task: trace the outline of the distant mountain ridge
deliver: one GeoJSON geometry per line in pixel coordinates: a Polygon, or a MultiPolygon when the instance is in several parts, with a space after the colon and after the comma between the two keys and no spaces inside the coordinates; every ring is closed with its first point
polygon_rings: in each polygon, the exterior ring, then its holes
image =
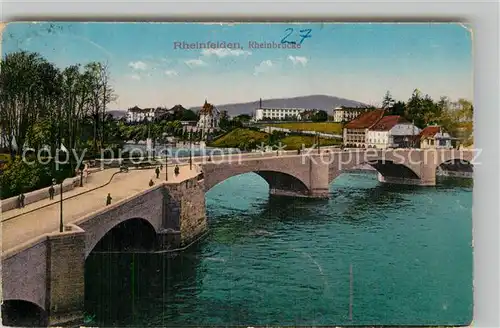
{"type": "MultiPolygon", "coordinates": [[[[303,108],[324,110],[331,116],[333,108],[340,106],[350,107],[367,106],[366,104],[357,101],[333,96],[323,95],[311,95],[307,96],[302,96],[287,98],[262,99],[262,108],[303,108]]],[[[234,116],[242,114],[248,114],[252,115],[259,106],[260,99],[252,102],[225,104],[213,104],[221,111],[227,111],[230,116],[234,116]]],[[[196,111],[202,107],[192,107],[188,109],[196,111]]]]}
{"type": "MultiPolygon", "coordinates": [[[[358,107],[369,106],[366,104],[353,100],[327,95],[311,95],[307,96],[301,96],[286,98],[262,99],[262,107],[267,108],[303,108],[324,110],[331,116],[333,108],[341,106],[350,107],[358,107]]],[[[213,104],[221,111],[227,111],[230,116],[236,116],[242,114],[247,114],[252,115],[259,106],[259,98],[255,101],[242,103],[218,104],[213,104]]],[[[115,118],[123,117],[127,111],[113,110],[109,111],[115,118]]],[[[196,107],[190,107],[189,110],[197,111],[201,109],[201,105],[196,107]]]]}

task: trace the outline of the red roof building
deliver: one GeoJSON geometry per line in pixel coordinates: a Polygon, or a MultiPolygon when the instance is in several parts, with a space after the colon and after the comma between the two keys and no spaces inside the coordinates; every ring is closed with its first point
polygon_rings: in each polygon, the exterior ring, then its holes
{"type": "Polygon", "coordinates": [[[366,148],[366,135],[369,129],[373,126],[380,120],[381,120],[385,112],[383,109],[377,109],[367,112],[363,113],[356,118],[345,125],[343,129],[343,142],[344,146],[349,147],[362,148],[366,148]]]}
{"type": "Polygon", "coordinates": [[[428,126],[421,131],[418,136],[418,141],[420,145],[420,148],[426,149],[429,148],[452,148],[452,137],[448,133],[443,130],[441,126],[428,126]]]}
{"type": "Polygon", "coordinates": [[[363,113],[353,120],[347,123],[344,127],[344,129],[366,129],[371,127],[379,121],[383,116],[385,112],[384,109],[378,109],[363,113]]]}
{"type": "Polygon", "coordinates": [[[388,131],[392,129],[395,125],[404,123],[406,124],[410,124],[407,120],[402,117],[398,115],[388,115],[390,116],[385,116],[379,120],[376,124],[371,127],[370,130],[375,131],[388,131]]]}

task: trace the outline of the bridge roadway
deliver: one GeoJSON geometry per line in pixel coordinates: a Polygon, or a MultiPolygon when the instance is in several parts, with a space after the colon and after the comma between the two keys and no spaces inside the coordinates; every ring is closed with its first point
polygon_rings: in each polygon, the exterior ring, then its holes
{"type": "MultiPolygon", "coordinates": [[[[63,194],[63,216],[64,224],[73,223],[87,214],[105,208],[107,194],[111,193],[112,203],[128,198],[149,188],[149,179],[153,178],[154,183],[165,182],[165,166],[160,173],[159,179],[156,179],[154,169],[132,169],[127,173],[118,173],[119,169],[107,169],[93,173],[89,176],[88,181],[83,187],[78,187],[63,194]]],[[[2,213],[2,252],[7,252],[33,240],[44,234],[59,231],[60,205],[58,194],[54,200],[44,199],[27,205],[23,208],[10,210],[2,213]]],[[[196,176],[200,171],[200,167],[195,164],[203,162],[203,157],[193,157],[194,169],[190,170],[187,158],[175,159],[174,163],[180,164],[180,174],[176,177],[172,166],[169,165],[168,183],[176,183],[196,176]]],[[[261,159],[277,157],[277,152],[263,154],[255,153],[242,157],[241,161],[253,160],[257,157],[261,159]]],[[[225,156],[212,156],[215,162],[223,158],[237,159],[239,155],[225,156]]],[[[279,155],[283,157],[297,156],[295,151],[288,154],[279,155]]]]}

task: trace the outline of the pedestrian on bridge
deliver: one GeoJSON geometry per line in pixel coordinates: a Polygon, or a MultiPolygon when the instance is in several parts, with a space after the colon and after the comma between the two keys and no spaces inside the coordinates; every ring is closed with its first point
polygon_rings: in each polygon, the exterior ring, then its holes
{"type": "Polygon", "coordinates": [[[174,172],[177,177],[179,174],[179,168],[177,164],[174,169],[174,172]]]}
{"type": "Polygon", "coordinates": [[[112,198],[109,192],[106,199],[106,206],[110,205],[111,204],[112,198]]]}
{"type": "Polygon", "coordinates": [[[49,188],[49,199],[52,200],[54,199],[55,189],[54,190],[54,185],[51,185],[49,188]]]}
{"type": "Polygon", "coordinates": [[[161,172],[163,168],[163,164],[161,162],[160,166],[160,170],[161,172]]]}
{"type": "Polygon", "coordinates": [[[154,184],[153,179],[150,179],[149,184],[149,185],[151,188],[154,184]]]}
{"type": "Polygon", "coordinates": [[[159,167],[156,167],[155,171],[156,175],[156,178],[159,179],[160,170],[159,167]]]}

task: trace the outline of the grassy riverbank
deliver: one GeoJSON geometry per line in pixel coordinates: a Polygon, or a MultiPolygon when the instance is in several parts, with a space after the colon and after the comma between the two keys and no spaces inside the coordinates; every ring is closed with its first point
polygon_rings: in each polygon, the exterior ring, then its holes
{"type": "MultiPolygon", "coordinates": [[[[316,143],[315,136],[299,135],[292,135],[286,136],[283,134],[270,134],[249,129],[238,128],[232,131],[210,143],[208,146],[222,148],[227,148],[254,149],[262,143],[265,145],[271,144],[277,145],[279,144],[286,145],[286,150],[293,150],[302,148],[302,144],[306,147],[310,147],[316,143]]],[[[341,140],[321,138],[320,144],[324,146],[331,145],[340,145],[341,140]]]]}
{"type": "Polygon", "coordinates": [[[326,122],[293,122],[289,123],[278,123],[265,125],[268,126],[289,129],[293,131],[314,131],[322,133],[337,134],[342,134],[342,123],[326,122]]]}

